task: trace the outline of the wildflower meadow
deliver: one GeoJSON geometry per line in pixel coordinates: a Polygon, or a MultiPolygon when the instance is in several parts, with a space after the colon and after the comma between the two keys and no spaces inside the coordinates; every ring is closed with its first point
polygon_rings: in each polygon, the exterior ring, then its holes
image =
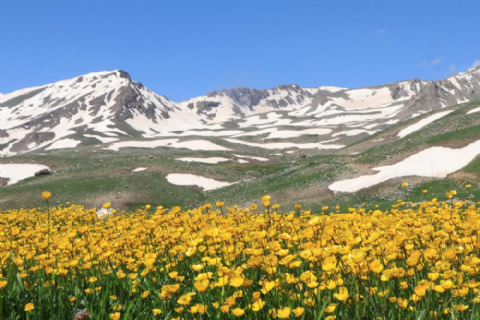
{"type": "Polygon", "coordinates": [[[249,208],[230,207],[221,202],[207,204],[192,210],[146,206],[134,212],[118,212],[107,202],[101,216],[95,210],[68,203],[52,207],[50,203],[52,195],[48,192],[42,193],[43,207],[0,211],[0,319],[9,319],[326,319],[480,319],[480,301],[480,206],[472,201],[455,199],[456,192],[451,189],[443,200],[435,199],[414,203],[400,200],[388,210],[357,208],[324,207],[318,212],[303,210],[300,204],[288,209],[275,204],[269,196],[264,196],[260,205],[253,205],[249,208]]]}

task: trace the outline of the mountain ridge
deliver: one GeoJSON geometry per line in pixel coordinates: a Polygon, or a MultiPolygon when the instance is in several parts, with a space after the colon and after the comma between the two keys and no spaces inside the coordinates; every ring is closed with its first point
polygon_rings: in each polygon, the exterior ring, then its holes
{"type": "Polygon", "coordinates": [[[302,124],[306,127],[327,127],[335,130],[342,127],[360,129],[366,132],[375,132],[396,123],[430,112],[480,98],[480,67],[436,81],[413,79],[375,86],[357,88],[325,87],[303,88],[295,84],[277,86],[273,88],[260,90],[242,87],[210,91],[205,95],[178,102],[171,101],[165,96],[148,89],[140,82],[134,81],[126,71],[120,70],[95,72],[41,86],[26,88],[0,95],[0,154],[5,155],[19,154],[46,147],[55,142],[76,134],[96,132],[120,139],[136,137],[149,138],[169,135],[173,132],[197,130],[224,130],[233,123],[235,127],[266,126],[256,123],[255,117],[265,118],[273,117],[270,123],[282,125],[302,124]]]}

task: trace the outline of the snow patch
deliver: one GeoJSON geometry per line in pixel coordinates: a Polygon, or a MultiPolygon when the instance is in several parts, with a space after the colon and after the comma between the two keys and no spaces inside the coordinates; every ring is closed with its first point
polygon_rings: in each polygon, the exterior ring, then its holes
{"type": "Polygon", "coordinates": [[[269,160],[268,158],[260,157],[251,156],[239,155],[234,154],[232,155],[238,158],[250,159],[264,162],[269,160]]]}
{"type": "Polygon", "coordinates": [[[184,148],[192,150],[214,151],[226,151],[231,150],[231,149],[226,148],[205,140],[192,140],[190,141],[186,141],[177,143],[174,145],[172,145],[172,147],[177,148],[184,148]]]}
{"type": "Polygon", "coordinates": [[[165,140],[161,140],[139,141],[127,141],[119,142],[112,144],[107,148],[106,149],[110,150],[119,151],[120,148],[125,148],[129,147],[136,148],[154,148],[162,146],[171,146],[171,144],[175,143],[179,140],[177,139],[163,139],[165,140]]]}
{"type": "Polygon", "coordinates": [[[74,148],[82,142],[72,139],[63,139],[55,142],[45,149],[46,150],[64,149],[69,148],[74,148]]]}
{"type": "Polygon", "coordinates": [[[480,107],[473,109],[468,111],[467,114],[471,114],[475,113],[480,112],[480,107]]]}
{"type": "Polygon", "coordinates": [[[216,164],[220,162],[226,162],[230,160],[230,159],[222,157],[218,157],[200,158],[188,157],[185,157],[181,158],[177,158],[176,160],[180,161],[189,162],[197,162],[211,164],[216,164]]]}
{"type": "Polygon", "coordinates": [[[355,129],[353,130],[344,131],[338,132],[333,134],[332,137],[342,136],[355,136],[364,133],[368,133],[366,134],[371,135],[375,133],[377,131],[370,131],[359,129],[355,129]]]}
{"type": "Polygon", "coordinates": [[[35,174],[37,172],[44,169],[49,169],[49,167],[44,165],[34,164],[0,164],[0,178],[4,178],[9,179],[7,185],[12,185],[20,181],[30,177],[33,177],[35,174]]]}
{"type": "Polygon", "coordinates": [[[103,143],[109,143],[118,140],[118,138],[114,138],[104,137],[96,135],[90,134],[84,134],[84,137],[93,138],[94,138],[102,142],[103,143]]]}
{"type": "Polygon", "coordinates": [[[185,174],[173,173],[166,176],[167,181],[172,184],[176,185],[185,186],[197,186],[202,188],[206,191],[212,190],[228,186],[232,184],[227,182],[218,181],[213,179],[191,174],[185,174]]]}
{"type": "Polygon", "coordinates": [[[449,110],[449,111],[440,112],[432,115],[417,122],[417,123],[413,124],[402,130],[397,134],[397,137],[402,138],[408,135],[421,129],[431,123],[447,115],[452,112],[453,112],[453,110],[449,110]]]}
{"type": "Polygon", "coordinates": [[[137,168],[133,170],[132,169],[132,173],[141,172],[146,170],[149,168],[144,167],[140,167],[138,168],[137,168]]]}
{"type": "Polygon", "coordinates": [[[338,181],[330,185],[329,189],[333,191],[344,192],[356,192],[362,189],[370,187],[391,179],[402,177],[415,176],[440,178],[444,178],[449,174],[455,172],[464,167],[480,154],[480,140],[462,148],[456,149],[441,147],[434,147],[426,149],[403,160],[393,165],[372,168],[379,173],[371,175],[366,175],[355,178],[338,181]]]}
{"type": "Polygon", "coordinates": [[[318,150],[326,149],[339,149],[344,147],[344,145],[335,145],[331,144],[331,145],[319,143],[309,143],[303,144],[286,142],[284,143],[252,143],[236,139],[224,139],[228,142],[236,144],[241,144],[249,146],[261,148],[266,149],[287,149],[291,148],[308,149],[320,149],[318,150]]]}

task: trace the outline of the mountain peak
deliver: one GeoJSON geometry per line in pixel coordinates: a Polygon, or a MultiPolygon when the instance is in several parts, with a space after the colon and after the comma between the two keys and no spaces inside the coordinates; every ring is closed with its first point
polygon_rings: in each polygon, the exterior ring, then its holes
{"type": "Polygon", "coordinates": [[[115,72],[117,72],[119,76],[119,77],[123,78],[126,78],[131,79],[130,74],[127,72],[123,70],[119,69],[115,70],[115,72]]]}

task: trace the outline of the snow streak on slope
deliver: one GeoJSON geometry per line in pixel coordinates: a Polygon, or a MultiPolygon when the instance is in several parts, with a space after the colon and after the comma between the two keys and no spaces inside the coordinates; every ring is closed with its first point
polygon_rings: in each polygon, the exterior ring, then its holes
{"type": "Polygon", "coordinates": [[[475,108],[467,112],[467,114],[471,114],[475,113],[480,112],[480,107],[476,108],[475,108]]]}
{"type": "Polygon", "coordinates": [[[253,143],[240,140],[236,139],[224,139],[228,142],[235,144],[241,144],[254,147],[266,149],[288,149],[292,148],[307,149],[316,149],[320,150],[325,149],[340,149],[344,147],[344,145],[323,144],[321,143],[307,143],[303,144],[299,143],[282,142],[278,143],[253,143]]]}
{"type": "Polygon", "coordinates": [[[454,111],[455,110],[448,110],[450,111],[445,111],[436,113],[417,122],[417,123],[413,124],[402,130],[397,134],[397,137],[402,138],[408,135],[421,129],[427,125],[445,116],[454,111]]]}
{"type": "Polygon", "coordinates": [[[455,149],[440,147],[435,147],[429,148],[411,156],[402,161],[390,166],[385,166],[374,168],[378,173],[371,175],[366,175],[351,179],[337,181],[329,186],[329,190],[340,192],[355,192],[381,183],[388,180],[401,177],[414,176],[444,178],[449,174],[454,172],[464,167],[480,154],[480,140],[463,148],[455,149]]]}
{"type": "Polygon", "coordinates": [[[220,162],[225,162],[230,161],[230,159],[222,157],[214,157],[202,158],[188,157],[185,157],[181,158],[177,158],[176,160],[180,161],[189,162],[197,162],[211,164],[216,164],[220,162]]]}
{"type": "Polygon", "coordinates": [[[164,139],[162,140],[134,141],[128,141],[113,143],[106,149],[110,150],[117,151],[121,148],[152,148],[161,147],[180,148],[184,148],[192,150],[217,151],[227,151],[231,149],[220,146],[209,141],[203,140],[197,140],[185,141],[179,142],[178,139],[164,139]]]}
{"type": "Polygon", "coordinates": [[[74,148],[82,142],[72,139],[61,139],[63,140],[58,140],[53,143],[52,145],[48,146],[45,150],[65,149],[68,148],[74,148]]]}
{"type": "Polygon", "coordinates": [[[219,181],[213,179],[191,174],[185,174],[173,173],[167,175],[166,178],[169,183],[182,186],[197,186],[201,188],[205,191],[213,190],[216,189],[231,185],[231,183],[219,181]]]}

